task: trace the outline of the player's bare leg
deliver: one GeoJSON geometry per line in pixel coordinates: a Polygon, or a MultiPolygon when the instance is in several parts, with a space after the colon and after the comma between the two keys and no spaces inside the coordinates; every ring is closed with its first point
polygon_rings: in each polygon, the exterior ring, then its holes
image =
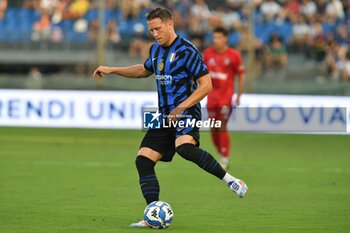
{"type": "Polygon", "coordinates": [[[185,159],[197,164],[201,168],[211,174],[215,176],[224,181],[229,188],[236,193],[239,197],[243,198],[248,189],[247,185],[241,180],[234,177],[225,171],[221,166],[210,153],[201,149],[196,146],[196,140],[190,135],[182,135],[176,139],[175,143],[176,145],[176,149],[177,153],[185,159]]]}

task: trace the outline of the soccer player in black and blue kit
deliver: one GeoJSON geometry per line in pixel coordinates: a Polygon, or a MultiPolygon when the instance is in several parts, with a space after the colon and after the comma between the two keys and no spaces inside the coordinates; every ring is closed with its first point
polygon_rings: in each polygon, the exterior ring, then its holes
{"type": "MultiPolygon", "coordinates": [[[[185,118],[199,120],[201,119],[201,112],[200,101],[212,90],[211,80],[206,67],[198,50],[187,40],[176,35],[174,29],[172,15],[170,11],[164,8],[156,8],[147,15],[148,28],[151,33],[157,42],[152,45],[150,49],[149,57],[143,65],[142,64],[126,67],[111,67],[101,66],[96,69],[94,73],[94,78],[102,78],[103,75],[114,74],[132,78],[144,78],[154,74],[157,83],[159,112],[171,122],[176,122],[177,120],[185,118]]],[[[240,197],[244,197],[248,187],[243,181],[232,176],[223,169],[210,153],[199,148],[199,129],[195,127],[172,127],[168,128],[162,127],[159,129],[149,129],[142,140],[138,154],[136,158],[136,166],[138,171],[141,190],[147,204],[159,200],[159,194],[160,188],[154,168],[157,162],[162,161],[168,162],[171,161],[176,152],[185,159],[197,164],[202,169],[224,181],[226,185],[240,197]]],[[[148,227],[144,220],[130,225],[132,227],[148,227]]]]}

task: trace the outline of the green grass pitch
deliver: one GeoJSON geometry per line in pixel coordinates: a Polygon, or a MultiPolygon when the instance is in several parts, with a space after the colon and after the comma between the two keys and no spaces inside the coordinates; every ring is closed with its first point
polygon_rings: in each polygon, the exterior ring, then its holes
{"type": "MultiPolygon", "coordinates": [[[[197,232],[204,233],[221,232],[254,233],[287,233],[292,232],[343,233],[350,232],[350,137],[330,135],[295,135],[244,133],[232,133],[232,163],[230,171],[233,175],[244,179],[250,188],[246,198],[240,199],[229,190],[223,183],[177,155],[172,163],[161,163],[157,165],[157,172],[161,186],[161,199],[170,203],[174,211],[174,222],[165,232],[197,232]]],[[[134,159],[144,132],[119,130],[59,129],[17,128],[0,128],[0,232],[5,233],[73,233],[84,232],[99,233],[150,232],[154,229],[130,229],[127,225],[141,218],[145,205],[139,188],[134,159]]],[[[202,132],[201,146],[216,155],[207,132],[202,132]]]]}

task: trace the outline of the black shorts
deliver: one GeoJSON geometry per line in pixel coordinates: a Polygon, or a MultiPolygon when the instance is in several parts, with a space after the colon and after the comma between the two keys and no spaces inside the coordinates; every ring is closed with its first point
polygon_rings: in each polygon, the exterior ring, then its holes
{"type": "Polygon", "coordinates": [[[146,133],[141,143],[140,148],[145,147],[149,148],[158,152],[162,155],[161,161],[168,162],[172,161],[173,157],[176,153],[175,146],[175,141],[179,136],[186,135],[191,135],[197,142],[196,146],[199,146],[199,141],[200,137],[198,128],[194,128],[188,129],[184,132],[180,132],[173,128],[165,128],[161,129],[149,129],[146,133]]]}

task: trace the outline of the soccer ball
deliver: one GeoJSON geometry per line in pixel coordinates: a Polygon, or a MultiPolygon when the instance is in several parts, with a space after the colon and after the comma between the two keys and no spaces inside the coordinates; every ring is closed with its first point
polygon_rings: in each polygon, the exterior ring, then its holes
{"type": "Polygon", "coordinates": [[[171,223],[173,220],[173,216],[174,214],[171,207],[168,203],[161,201],[155,201],[151,203],[145,208],[144,215],[144,219],[148,225],[152,228],[161,229],[169,227],[171,223]]]}

